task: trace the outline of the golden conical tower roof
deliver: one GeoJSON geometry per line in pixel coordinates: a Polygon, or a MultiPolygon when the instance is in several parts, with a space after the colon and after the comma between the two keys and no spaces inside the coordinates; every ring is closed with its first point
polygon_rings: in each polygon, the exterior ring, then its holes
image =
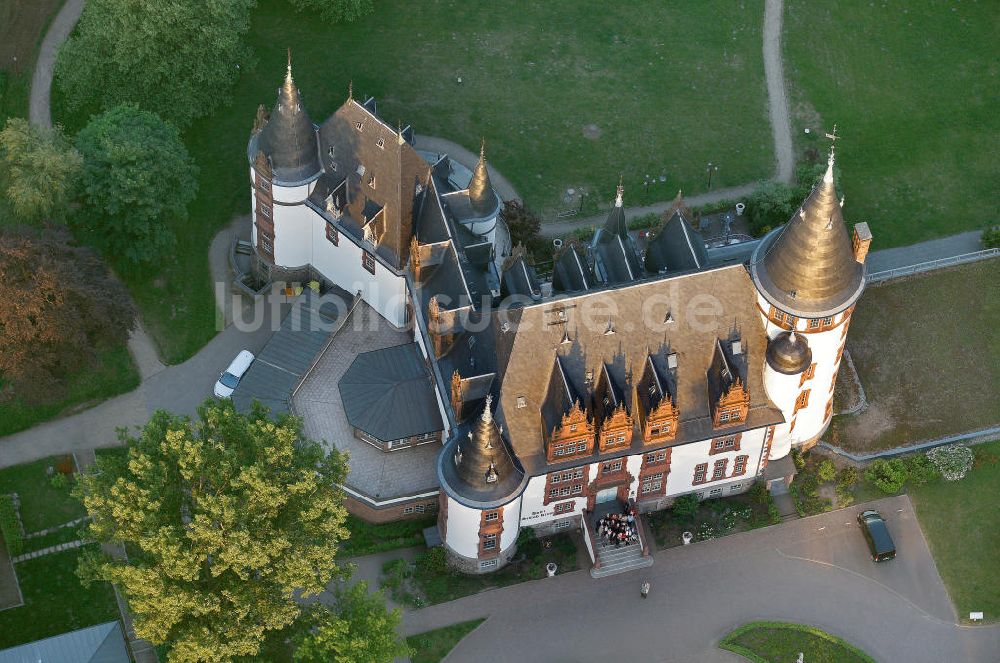
{"type": "Polygon", "coordinates": [[[496,196],[491,184],[485,158],[485,143],[484,140],[481,144],[480,156],[468,188],[471,206],[476,213],[485,216],[495,212],[497,205],[496,196]]]}
{"type": "Polygon", "coordinates": [[[815,187],[789,222],[765,237],[758,246],[751,260],[751,274],[762,295],[778,309],[800,317],[817,318],[832,315],[850,306],[860,295],[865,283],[865,266],[855,260],[852,243],[845,225],[835,187],[833,174],[834,154],[831,148],[827,169],[821,182],[815,187]]]}

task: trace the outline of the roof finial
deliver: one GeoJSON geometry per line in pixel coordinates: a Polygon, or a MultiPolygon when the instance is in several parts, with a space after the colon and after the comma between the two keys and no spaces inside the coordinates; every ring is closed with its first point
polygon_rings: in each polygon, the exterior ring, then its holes
{"type": "Polygon", "coordinates": [[[482,416],[482,421],[489,424],[492,420],[491,408],[492,398],[492,394],[487,394],[486,401],[482,416]]]}
{"type": "Polygon", "coordinates": [[[620,180],[617,188],[615,204],[616,207],[623,207],[623,193],[624,189],[623,184],[623,175],[624,174],[620,173],[620,180]]]}
{"type": "Polygon", "coordinates": [[[480,160],[481,161],[485,161],[485,138],[481,136],[480,160]]]}
{"type": "Polygon", "coordinates": [[[835,142],[839,137],[837,134],[837,125],[835,124],[832,132],[824,134],[831,142],[828,159],[828,167],[823,178],[823,182],[827,184],[832,184],[834,180],[833,177],[833,168],[835,161],[835,142]]]}
{"type": "Polygon", "coordinates": [[[286,74],[290,79],[292,74],[291,55],[290,46],[287,50],[287,67],[286,74]]]}

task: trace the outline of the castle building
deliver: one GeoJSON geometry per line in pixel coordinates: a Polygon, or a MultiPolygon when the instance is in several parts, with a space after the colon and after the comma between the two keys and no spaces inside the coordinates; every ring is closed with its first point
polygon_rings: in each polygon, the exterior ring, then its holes
{"type": "MultiPolygon", "coordinates": [[[[552,254],[551,276],[510,240],[482,150],[472,172],[443,155],[418,151],[411,128],[392,127],[379,118],[374,100],[349,98],[318,127],[309,118],[289,66],[272,112],[260,108],[248,146],[255,255],[270,278],[283,279],[306,273],[353,295],[368,317],[392,328],[393,340],[354,356],[314,361],[310,379],[338,362],[352,367],[337,373],[341,398],[300,408],[291,396],[288,409],[325,420],[339,416],[348,422],[326,441],[341,448],[348,437],[363,441],[373,458],[396,458],[392,471],[347,478],[348,507],[369,520],[390,520],[437,508],[439,535],[452,564],[468,572],[488,572],[508,563],[523,527],[542,533],[582,527],[597,568],[591,515],[621,502],[644,512],[666,508],[679,496],[694,493],[705,499],[745,492],[757,481],[787,485],[795,471],[788,453],[814,445],[831,420],[834,387],[852,311],[865,286],[865,259],[872,235],[862,223],[849,236],[833,181],[834,150],[824,176],[791,219],[738,257],[706,248],[680,195],[642,247],[628,231],[621,183],[606,223],[588,243],[568,241],[552,254]],[[418,494],[392,486],[414,472],[424,477],[418,494]]],[[[322,352],[360,352],[362,348],[333,342],[322,352]]]]}

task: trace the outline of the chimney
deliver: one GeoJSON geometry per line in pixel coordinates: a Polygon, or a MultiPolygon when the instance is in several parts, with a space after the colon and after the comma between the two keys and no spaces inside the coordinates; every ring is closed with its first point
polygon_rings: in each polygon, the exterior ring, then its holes
{"type": "Polygon", "coordinates": [[[866,222],[855,224],[854,228],[852,240],[854,256],[856,261],[863,264],[866,258],[872,238],[871,232],[866,222]]]}

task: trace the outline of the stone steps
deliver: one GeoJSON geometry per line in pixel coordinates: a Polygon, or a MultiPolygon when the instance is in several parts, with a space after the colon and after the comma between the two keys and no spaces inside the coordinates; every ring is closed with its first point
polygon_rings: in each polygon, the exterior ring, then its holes
{"type": "Polygon", "coordinates": [[[600,568],[592,568],[590,572],[592,577],[597,578],[608,576],[650,566],[654,563],[652,556],[642,556],[642,545],[633,543],[616,549],[613,545],[605,546],[598,544],[596,552],[601,563],[600,568]]]}

